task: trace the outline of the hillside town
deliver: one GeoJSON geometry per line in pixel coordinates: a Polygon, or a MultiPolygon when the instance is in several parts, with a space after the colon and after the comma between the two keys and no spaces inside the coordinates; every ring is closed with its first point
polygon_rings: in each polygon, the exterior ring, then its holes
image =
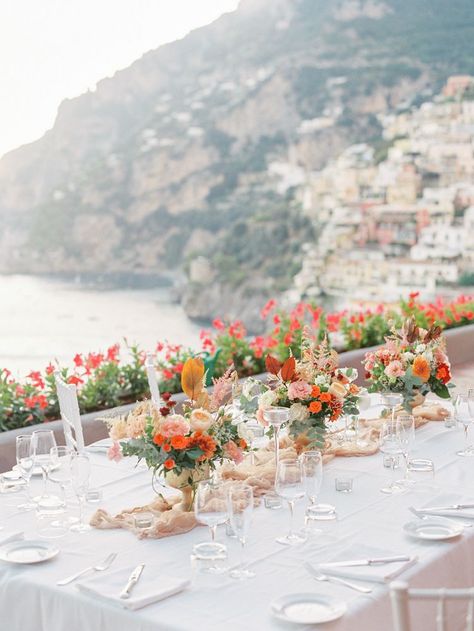
{"type": "MultiPolygon", "coordinates": [[[[352,145],[320,171],[304,174],[295,163],[269,165],[281,188],[295,187],[305,212],[315,222],[319,236],[317,243],[304,243],[303,265],[289,293],[289,299],[326,295],[341,298],[349,294],[356,301],[393,300],[415,288],[428,300],[436,293],[448,293],[455,287],[474,284],[474,76],[451,76],[440,94],[415,108],[400,109],[379,119],[383,129],[383,141],[380,148],[363,144],[352,145]]],[[[319,121],[306,121],[302,129],[316,125],[319,121]]]]}

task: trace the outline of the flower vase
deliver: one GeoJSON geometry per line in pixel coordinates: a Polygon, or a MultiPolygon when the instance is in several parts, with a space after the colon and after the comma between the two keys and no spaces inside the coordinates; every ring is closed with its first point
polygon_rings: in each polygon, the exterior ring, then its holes
{"type": "Polygon", "coordinates": [[[189,512],[194,510],[194,502],[195,488],[197,483],[209,477],[209,466],[205,466],[195,469],[183,469],[179,475],[172,470],[165,473],[165,478],[168,485],[181,491],[182,495],[182,499],[179,508],[184,512],[189,512]]]}
{"type": "Polygon", "coordinates": [[[413,390],[412,396],[408,399],[407,403],[409,407],[413,409],[414,408],[423,405],[424,402],[426,397],[418,390],[413,390]]]}

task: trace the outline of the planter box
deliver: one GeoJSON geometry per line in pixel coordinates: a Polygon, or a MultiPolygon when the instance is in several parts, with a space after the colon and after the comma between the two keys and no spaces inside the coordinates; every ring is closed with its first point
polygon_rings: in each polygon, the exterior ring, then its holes
{"type": "MultiPolygon", "coordinates": [[[[445,331],[448,355],[454,368],[469,363],[474,363],[474,324],[445,331]]],[[[105,411],[89,413],[82,416],[84,437],[86,445],[107,437],[106,425],[96,417],[100,416],[124,414],[133,409],[135,404],[129,404],[105,411]]],[[[21,434],[29,434],[39,427],[37,424],[27,427],[0,433],[0,473],[10,469],[15,463],[15,438],[21,434]]],[[[356,382],[360,385],[364,385],[365,380],[362,362],[366,353],[378,347],[359,349],[340,353],[340,366],[356,368],[360,374],[356,382]]],[[[64,438],[61,420],[47,422],[47,427],[54,431],[58,444],[64,444],[64,438]]],[[[183,392],[172,396],[178,403],[178,410],[185,397],[183,392]]],[[[265,374],[255,376],[261,379],[265,379],[265,374]]]]}

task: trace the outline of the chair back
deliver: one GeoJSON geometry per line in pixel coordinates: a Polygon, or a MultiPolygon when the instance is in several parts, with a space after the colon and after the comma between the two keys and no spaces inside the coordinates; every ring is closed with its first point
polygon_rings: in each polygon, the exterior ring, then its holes
{"type": "MultiPolygon", "coordinates": [[[[446,611],[446,604],[448,600],[467,601],[467,611],[466,613],[464,631],[474,631],[474,587],[461,589],[447,588],[423,589],[409,588],[407,584],[403,582],[395,582],[390,585],[390,590],[394,627],[394,631],[418,631],[410,624],[410,601],[418,600],[432,601],[436,603],[436,615],[435,626],[429,625],[425,627],[438,631],[451,631],[447,625],[448,619],[446,611]]],[[[456,628],[460,630],[461,626],[456,628]]]]}
{"type": "Polygon", "coordinates": [[[153,354],[147,353],[146,357],[145,366],[151,397],[153,404],[159,409],[161,406],[161,400],[158,382],[155,368],[154,363],[154,359],[153,354]]]}
{"type": "Polygon", "coordinates": [[[74,384],[67,384],[62,378],[59,372],[55,372],[55,379],[56,388],[66,445],[71,448],[79,452],[84,451],[84,440],[76,387],[74,384]]]}

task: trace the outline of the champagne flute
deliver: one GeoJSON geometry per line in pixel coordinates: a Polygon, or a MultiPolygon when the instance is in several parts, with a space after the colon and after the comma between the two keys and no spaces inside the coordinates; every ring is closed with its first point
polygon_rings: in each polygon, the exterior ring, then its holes
{"type": "Polygon", "coordinates": [[[229,518],[231,526],[241,545],[241,561],[239,567],[230,571],[230,577],[238,579],[245,579],[254,577],[255,573],[246,566],[244,553],[245,551],[245,545],[250,528],[252,520],[254,505],[253,488],[245,484],[236,484],[229,487],[227,497],[229,518]]]}
{"type": "Polygon", "coordinates": [[[92,527],[84,522],[84,505],[86,500],[89,487],[91,468],[89,457],[84,453],[74,453],[70,460],[70,469],[72,485],[79,502],[79,522],[71,525],[70,530],[76,532],[83,533],[90,530],[92,527]]]}
{"type": "Polygon", "coordinates": [[[17,507],[20,509],[26,511],[36,509],[36,503],[32,500],[30,492],[30,481],[33,468],[33,458],[31,454],[31,448],[32,434],[20,435],[16,437],[16,460],[19,471],[22,478],[25,482],[25,490],[27,501],[17,507]]]}
{"type": "Polygon", "coordinates": [[[221,559],[226,557],[227,551],[226,546],[217,542],[216,539],[217,526],[226,522],[228,518],[227,493],[224,484],[218,480],[207,480],[199,483],[196,492],[194,508],[196,520],[200,523],[207,525],[210,531],[211,541],[198,544],[194,547],[194,552],[199,558],[216,559],[221,559]]]}
{"type": "Polygon", "coordinates": [[[470,389],[467,393],[462,393],[457,395],[454,406],[456,420],[462,424],[464,429],[464,437],[465,445],[463,449],[456,452],[458,456],[469,457],[474,456],[474,449],[473,445],[469,444],[469,428],[474,419],[474,389],[470,389]]]}
{"type": "Polygon", "coordinates": [[[39,466],[41,468],[43,480],[43,491],[41,497],[43,501],[48,497],[47,490],[47,484],[48,476],[51,465],[51,449],[56,446],[56,442],[54,434],[52,430],[43,430],[36,430],[32,433],[31,448],[31,452],[33,459],[33,466],[35,467],[39,466]]]}
{"type": "Polygon", "coordinates": [[[304,498],[305,490],[303,478],[303,467],[301,462],[296,459],[287,459],[279,461],[276,474],[275,485],[275,489],[277,494],[288,502],[290,513],[290,528],[288,534],[282,537],[276,539],[277,542],[286,545],[295,545],[305,541],[306,537],[300,534],[294,532],[294,505],[296,500],[304,498]]]}
{"type": "Polygon", "coordinates": [[[415,439],[415,424],[413,415],[405,414],[398,416],[396,422],[399,434],[399,440],[405,466],[405,472],[402,480],[397,481],[397,484],[401,485],[410,486],[414,483],[409,477],[409,453],[413,446],[415,439]]]}
{"type": "Polygon", "coordinates": [[[317,499],[319,495],[323,478],[322,455],[319,450],[305,452],[301,459],[303,470],[303,480],[306,497],[309,499],[310,503],[306,510],[306,517],[311,519],[314,514],[318,514],[319,511],[317,503],[317,499]]]}
{"type": "Polygon", "coordinates": [[[264,410],[263,414],[264,420],[270,424],[274,429],[275,453],[275,468],[278,469],[279,459],[279,432],[282,425],[289,420],[289,408],[275,406],[264,410]]]}
{"type": "Polygon", "coordinates": [[[396,421],[386,420],[382,427],[379,440],[380,451],[390,457],[392,476],[392,481],[389,485],[382,488],[381,492],[388,494],[393,494],[402,492],[404,488],[396,482],[393,479],[395,468],[402,453],[402,446],[400,440],[399,426],[396,421]]]}

